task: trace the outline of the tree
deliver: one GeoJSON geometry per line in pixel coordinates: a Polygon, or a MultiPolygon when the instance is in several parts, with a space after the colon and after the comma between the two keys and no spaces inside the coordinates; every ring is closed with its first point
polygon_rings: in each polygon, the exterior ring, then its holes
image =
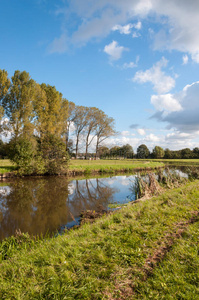
{"type": "Polygon", "coordinates": [[[87,125],[88,120],[87,119],[87,113],[88,111],[86,107],[82,106],[76,106],[75,112],[76,116],[73,122],[74,122],[75,128],[76,144],[75,151],[75,155],[77,159],[79,146],[80,135],[83,131],[87,125]]]}
{"type": "Polygon", "coordinates": [[[65,145],[61,138],[49,133],[50,134],[46,134],[38,145],[38,153],[40,154],[41,162],[44,166],[45,173],[50,174],[59,174],[63,172],[66,172],[66,170],[68,163],[68,158],[69,160],[68,154],[65,148],[65,145]]]}
{"type": "Polygon", "coordinates": [[[146,145],[144,144],[140,145],[137,149],[137,157],[143,159],[148,158],[148,157],[150,153],[150,152],[146,145]]]}
{"type": "Polygon", "coordinates": [[[120,147],[118,146],[114,146],[112,147],[111,147],[110,151],[110,155],[111,157],[115,157],[120,155],[120,147]]]}
{"type": "Polygon", "coordinates": [[[199,148],[197,147],[196,146],[193,150],[193,157],[195,158],[199,158],[199,148]]]}
{"type": "Polygon", "coordinates": [[[132,146],[128,144],[125,145],[120,148],[120,152],[123,157],[129,158],[133,158],[134,154],[132,146]]]}
{"type": "Polygon", "coordinates": [[[114,123],[114,119],[110,117],[107,116],[104,112],[100,110],[97,117],[97,125],[95,130],[96,142],[96,159],[98,155],[99,146],[104,140],[115,134],[114,123]]]}
{"type": "Polygon", "coordinates": [[[1,77],[3,77],[2,81],[4,82],[4,88],[1,88],[1,104],[5,111],[6,116],[9,118],[9,122],[10,130],[15,138],[16,140],[22,133],[28,136],[33,134],[34,129],[33,122],[34,117],[33,108],[33,102],[35,94],[35,82],[30,78],[29,73],[25,72],[15,71],[14,75],[11,79],[10,86],[9,81],[5,79],[6,73],[1,73],[1,77]]]}
{"type": "Polygon", "coordinates": [[[65,135],[67,128],[68,106],[68,101],[62,97],[62,94],[58,92],[54,86],[47,85],[42,83],[40,87],[37,86],[37,97],[35,98],[34,105],[35,115],[36,113],[35,121],[37,130],[40,137],[44,136],[47,134],[53,134],[57,136],[65,135]]]}
{"type": "Polygon", "coordinates": [[[172,151],[170,149],[166,148],[164,152],[165,152],[164,157],[164,158],[171,159],[172,157],[172,151]]]}
{"type": "Polygon", "coordinates": [[[155,146],[152,153],[153,157],[154,158],[158,159],[159,158],[163,158],[165,154],[164,149],[159,146],[155,146]]]}
{"type": "Polygon", "coordinates": [[[98,123],[98,115],[100,110],[99,109],[94,107],[89,107],[91,108],[87,108],[87,112],[86,116],[87,120],[86,141],[86,148],[85,155],[87,159],[88,152],[88,148],[92,142],[95,137],[94,133],[90,139],[90,137],[92,133],[96,130],[98,123]]]}
{"type": "Polygon", "coordinates": [[[108,147],[104,146],[99,146],[98,153],[98,154],[100,158],[104,158],[110,155],[110,151],[108,147]]]}
{"type": "Polygon", "coordinates": [[[76,117],[77,117],[76,112],[76,107],[75,103],[74,103],[70,101],[69,100],[68,107],[68,115],[67,122],[66,139],[66,149],[69,151],[70,146],[68,145],[69,141],[70,127],[73,122],[74,122],[76,117]]]}
{"type": "Polygon", "coordinates": [[[181,158],[184,159],[188,159],[193,157],[193,152],[188,148],[184,148],[186,149],[182,149],[181,152],[181,158]]]}

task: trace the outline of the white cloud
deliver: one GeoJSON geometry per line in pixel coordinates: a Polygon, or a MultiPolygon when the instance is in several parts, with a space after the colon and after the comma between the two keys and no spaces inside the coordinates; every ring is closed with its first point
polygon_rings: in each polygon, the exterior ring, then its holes
{"type": "Polygon", "coordinates": [[[125,63],[124,63],[122,68],[124,69],[133,68],[137,67],[137,65],[139,61],[139,55],[138,57],[137,55],[136,60],[135,62],[125,63]]]}
{"type": "Polygon", "coordinates": [[[160,138],[154,134],[152,133],[150,134],[145,137],[145,141],[148,142],[159,142],[160,140],[160,138]]]}
{"type": "Polygon", "coordinates": [[[187,64],[189,59],[187,55],[185,55],[182,57],[183,63],[183,65],[186,65],[187,64]]]}
{"type": "Polygon", "coordinates": [[[137,129],[138,134],[142,135],[142,136],[146,134],[145,130],[141,128],[137,129]]]}
{"type": "Polygon", "coordinates": [[[158,111],[168,111],[166,112],[178,111],[182,109],[182,108],[178,100],[174,98],[174,95],[170,94],[166,94],[162,95],[152,95],[151,100],[151,102],[158,111]]]}
{"type": "Polygon", "coordinates": [[[164,114],[164,110],[160,112],[160,111],[157,112],[151,117],[163,122],[167,122],[168,124],[167,128],[173,128],[179,132],[182,133],[193,133],[198,136],[199,128],[199,82],[195,82],[190,85],[185,86],[183,90],[179,93],[177,94],[171,95],[172,99],[176,99],[181,107],[181,109],[174,111],[167,112],[167,114],[164,114]]]}
{"type": "Polygon", "coordinates": [[[139,33],[135,32],[133,32],[132,36],[133,38],[137,38],[141,36],[139,33]]]}
{"type": "Polygon", "coordinates": [[[135,23],[133,27],[138,30],[140,30],[142,28],[142,24],[139,20],[136,25],[135,23]]]}
{"type": "MultiPolygon", "coordinates": [[[[67,2],[67,6],[57,9],[56,14],[57,16],[61,14],[64,16],[63,21],[63,33],[69,25],[72,29],[72,33],[70,37],[70,42],[83,44],[94,38],[103,37],[107,36],[115,25],[121,26],[126,23],[130,24],[135,18],[145,20],[149,15],[153,15],[154,21],[160,25],[161,29],[153,34],[152,37],[154,41],[154,49],[166,49],[170,50],[174,49],[182,52],[186,52],[190,54],[193,60],[199,63],[199,37],[198,33],[199,23],[199,1],[195,0],[157,0],[122,0],[102,0],[98,1],[94,0],[71,0],[67,2]],[[78,17],[78,23],[73,22],[78,17]],[[74,23],[74,27],[70,25],[74,23]]],[[[140,29],[141,24],[138,21],[136,29],[140,29]]],[[[129,32],[127,27],[125,31],[129,32]]],[[[57,46],[54,48],[60,50],[57,46]]]]}
{"type": "Polygon", "coordinates": [[[131,29],[133,28],[133,24],[130,23],[124,26],[119,25],[115,25],[112,29],[113,31],[117,31],[118,30],[121,34],[125,34],[127,35],[131,33],[131,29]]]}
{"type": "Polygon", "coordinates": [[[133,81],[136,82],[143,83],[150,82],[153,84],[154,88],[155,91],[160,94],[169,92],[175,85],[175,81],[171,76],[167,76],[162,70],[162,68],[167,66],[168,62],[163,56],[162,59],[160,61],[153,65],[153,67],[145,71],[140,71],[136,72],[135,77],[134,75],[133,81]]]}
{"type": "Polygon", "coordinates": [[[127,35],[131,33],[131,29],[134,28],[138,30],[140,30],[142,28],[142,24],[139,20],[138,22],[134,24],[130,23],[126,25],[122,26],[123,25],[117,25],[113,26],[112,30],[114,31],[118,31],[117,30],[121,33],[119,34],[125,34],[127,35]]]}
{"type": "Polygon", "coordinates": [[[130,132],[128,131],[122,131],[121,134],[122,136],[126,136],[130,135],[130,132]]]}
{"type": "Polygon", "coordinates": [[[124,51],[128,51],[128,48],[122,47],[124,46],[119,46],[118,42],[116,41],[114,41],[108,45],[107,44],[104,48],[104,52],[108,54],[109,55],[111,60],[117,60],[121,58],[122,54],[124,51]]]}

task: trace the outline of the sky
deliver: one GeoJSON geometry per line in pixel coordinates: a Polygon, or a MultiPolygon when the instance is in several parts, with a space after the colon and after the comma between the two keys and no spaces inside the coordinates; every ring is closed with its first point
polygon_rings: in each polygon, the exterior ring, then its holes
{"type": "Polygon", "coordinates": [[[44,83],[52,85],[67,99],[77,105],[94,106],[102,110],[110,117],[115,118],[115,128],[118,134],[105,142],[110,146],[121,146],[128,143],[136,150],[139,145],[145,143],[151,151],[155,145],[174,150],[198,147],[199,141],[199,0],[193,0],[67,0],[1,0],[0,17],[0,69],[6,69],[11,78],[15,70],[25,71],[29,72],[30,76],[39,83],[44,83]]]}

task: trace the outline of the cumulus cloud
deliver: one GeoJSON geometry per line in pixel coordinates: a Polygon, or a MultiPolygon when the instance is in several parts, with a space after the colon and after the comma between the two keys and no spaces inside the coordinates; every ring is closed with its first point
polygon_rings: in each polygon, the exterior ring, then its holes
{"type": "Polygon", "coordinates": [[[130,23],[124,26],[119,25],[115,25],[112,29],[113,31],[117,31],[117,30],[122,34],[127,34],[127,35],[131,33],[131,28],[133,28],[133,24],[130,23]]]}
{"type": "Polygon", "coordinates": [[[168,111],[166,112],[178,111],[182,109],[182,108],[178,100],[174,98],[174,95],[170,94],[166,94],[162,95],[152,95],[151,100],[151,102],[158,111],[168,111]]]}
{"type": "MultiPolygon", "coordinates": [[[[83,44],[94,38],[104,37],[108,35],[116,24],[122,28],[125,23],[131,24],[132,20],[139,19],[143,20],[153,14],[155,22],[159,24],[161,28],[158,32],[154,32],[152,36],[154,43],[154,49],[174,49],[182,52],[186,52],[190,54],[193,60],[199,63],[199,37],[198,33],[199,21],[199,1],[193,0],[158,0],[133,0],[103,0],[99,1],[93,0],[67,0],[67,6],[57,9],[56,14],[60,16],[61,13],[63,16],[63,30],[70,26],[72,32],[70,38],[70,42],[83,44]],[[74,22],[74,19],[78,19],[78,23],[74,22]],[[70,25],[74,23],[74,27],[70,25]]],[[[141,23],[137,22],[137,29],[140,30],[141,23]]],[[[123,32],[129,32],[128,26],[123,32]]]]}
{"type": "Polygon", "coordinates": [[[117,41],[113,41],[113,42],[109,44],[104,47],[104,52],[108,54],[109,55],[111,60],[117,60],[121,58],[122,54],[124,51],[128,51],[128,48],[122,47],[124,46],[119,46],[118,42],[117,41]]]}
{"type": "MultiPolygon", "coordinates": [[[[171,95],[172,99],[175,99],[179,104],[179,109],[181,106],[181,109],[174,111],[167,112],[165,115],[164,110],[156,112],[152,117],[160,121],[168,123],[167,129],[175,128],[178,132],[183,133],[193,133],[198,134],[199,130],[199,104],[198,106],[199,100],[199,81],[198,81],[184,87],[184,88],[181,92],[177,94],[171,95]]],[[[175,101],[175,105],[177,104],[175,101]]]]}
{"type": "Polygon", "coordinates": [[[175,85],[175,80],[170,76],[166,75],[164,71],[162,71],[162,68],[166,67],[168,63],[168,62],[163,56],[160,61],[153,65],[153,67],[145,71],[139,71],[137,72],[132,80],[135,82],[141,83],[145,83],[149,82],[153,84],[154,89],[158,94],[165,93],[169,92],[175,85]]]}
{"type": "Polygon", "coordinates": [[[136,60],[135,62],[125,63],[124,63],[122,68],[124,69],[133,68],[137,67],[137,65],[139,61],[139,55],[138,57],[137,55],[136,60]]]}
{"type": "Polygon", "coordinates": [[[130,135],[130,132],[128,131],[122,131],[121,134],[122,136],[126,136],[130,135]]]}
{"type": "Polygon", "coordinates": [[[142,135],[142,136],[146,134],[145,130],[141,128],[138,128],[137,130],[138,134],[142,135]]]}
{"type": "Polygon", "coordinates": [[[127,35],[131,33],[131,29],[134,28],[138,30],[140,30],[142,26],[142,24],[139,20],[138,22],[134,24],[130,23],[123,26],[121,25],[117,25],[113,26],[112,30],[115,31],[119,31],[121,35],[122,34],[126,34],[127,35]]]}
{"type": "Polygon", "coordinates": [[[187,55],[183,55],[182,59],[183,61],[183,65],[186,65],[187,64],[189,59],[187,55]]]}
{"type": "Polygon", "coordinates": [[[147,142],[159,142],[160,140],[160,138],[156,135],[152,133],[148,135],[147,135],[144,140],[147,142]]]}

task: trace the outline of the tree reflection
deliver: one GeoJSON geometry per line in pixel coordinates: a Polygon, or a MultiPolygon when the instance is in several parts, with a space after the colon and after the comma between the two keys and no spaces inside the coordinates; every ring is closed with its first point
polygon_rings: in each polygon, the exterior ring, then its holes
{"type": "Polygon", "coordinates": [[[30,234],[35,235],[54,232],[64,225],[78,217],[83,210],[91,209],[92,210],[97,210],[99,206],[106,208],[109,202],[113,202],[113,195],[117,192],[117,188],[112,188],[101,179],[74,180],[69,183],[66,177],[49,177],[47,178],[34,178],[18,179],[10,182],[6,193],[0,193],[0,239],[1,239],[14,234],[17,229],[30,234]]]}

